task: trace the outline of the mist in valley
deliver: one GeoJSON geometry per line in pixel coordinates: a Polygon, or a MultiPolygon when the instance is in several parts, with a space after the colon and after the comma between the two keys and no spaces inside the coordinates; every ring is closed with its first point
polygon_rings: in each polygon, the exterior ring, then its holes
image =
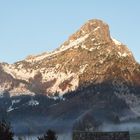
{"type": "MultiPolygon", "coordinates": [[[[102,124],[97,131],[109,132],[112,131],[110,132],[115,131],[128,131],[131,133],[129,134],[138,133],[140,132],[140,122],[139,120],[134,122],[133,121],[131,122],[124,122],[119,124],[107,123],[102,124]]],[[[58,138],[58,140],[72,140],[72,129],[69,129],[65,130],[61,128],[62,125],[61,123],[60,126],[60,128],[58,129],[55,129],[55,126],[52,128],[49,129],[55,130],[56,134],[58,138]]],[[[21,135],[17,135],[15,136],[15,140],[18,140],[19,136],[20,137],[26,140],[37,140],[37,137],[43,135],[43,131],[42,133],[38,134],[40,133],[36,134],[28,134],[30,133],[26,134],[26,133],[21,135]]],[[[46,127],[46,131],[48,128],[49,127],[46,127]]],[[[59,126],[56,126],[56,128],[58,128],[59,126]]],[[[19,128],[19,129],[23,130],[20,128],[19,128]]],[[[41,126],[40,127],[41,129],[41,126]]]]}

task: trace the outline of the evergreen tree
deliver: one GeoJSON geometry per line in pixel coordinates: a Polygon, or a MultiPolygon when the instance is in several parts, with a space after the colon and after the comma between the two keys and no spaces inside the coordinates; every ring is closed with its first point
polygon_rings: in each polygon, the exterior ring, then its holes
{"type": "Polygon", "coordinates": [[[50,130],[48,130],[42,137],[38,137],[38,140],[57,140],[56,133],[54,131],[50,130]]]}
{"type": "Polygon", "coordinates": [[[14,133],[11,131],[11,127],[10,124],[3,120],[4,121],[0,121],[0,140],[14,140],[13,135],[14,137],[14,133]]]}

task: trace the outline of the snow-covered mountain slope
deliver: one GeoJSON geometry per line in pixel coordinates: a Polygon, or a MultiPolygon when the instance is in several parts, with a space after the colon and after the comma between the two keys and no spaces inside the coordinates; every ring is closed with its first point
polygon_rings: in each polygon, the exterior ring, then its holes
{"type": "Polygon", "coordinates": [[[121,79],[129,84],[140,85],[140,66],[135,60],[132,54],[127,47],[112,37],[111,38],[109,28],[107,24],[100,20],[90,20],[85,24],[56,50],[50,53],[46,52],[42,54],[35,56],[28,56],[25,60],[17,62],[13,64],[1,63],[0,66],[1,71],[0,78],[0,88],[1,92],[7,90],[11,92],[11,95],[23,94],[44,93],[42,94],[52,95],[56,93],[62,95],[70,91],[74,91],[80,86],[85,86],[91,83],[95,84],[110,80],[114,81],[115,80],[121,79]]]}

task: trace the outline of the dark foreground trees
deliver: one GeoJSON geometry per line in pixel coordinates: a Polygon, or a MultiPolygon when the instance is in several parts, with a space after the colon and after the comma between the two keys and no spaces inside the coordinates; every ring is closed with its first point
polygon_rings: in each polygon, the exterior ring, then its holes
{"type": "MultiPolygon", "coordinates": [[[[14,133],[12,132],[10,123],[5,122],[7,121],[2,120],[1,122],[0,120],[0,140],[14,140],[14,133]]],[[[57,140],[56,134],[55,131],[49,129],[47,132],[46,130],[46,132],[43,136],[39,137],[38,136],[38,140],[57,140]]],[[[21,139],[22,140],[22,138],[18,138],[21,139]]]]}
{"type": "Polygon", "coordinates": [[[50,130],[48,130],[43,136],[39,137],[38,136],[38,140],[57,140],[56,133],[54,131],[50,130]]]}
{"type": "Polygon", "coordinates": [[[3,120],[4,121],[0,121],[0,140],[14,140],[13,135],[14,137],[14,133],[12,132],[10,124],[3,120]]]}

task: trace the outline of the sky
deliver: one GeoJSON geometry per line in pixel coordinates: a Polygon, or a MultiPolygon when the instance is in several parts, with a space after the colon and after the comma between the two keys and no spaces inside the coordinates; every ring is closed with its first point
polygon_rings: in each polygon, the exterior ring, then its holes
{"type": "Polygon", "coordinates": [[[57,48],[72,34],[82,26],[87,20],[92,19],[100,19],[104,21],[109,24],[110,28],[111,36],[122,42],[127,45],[129,49],[133,52],[134,56],[139,63],[140,61],[140,0],[0,0],[0,62],[4,62],[13,63],[17,61],[21,60],[25,58],[29,55],[34,55],[49,51],[49,52],[57,48]]]}

